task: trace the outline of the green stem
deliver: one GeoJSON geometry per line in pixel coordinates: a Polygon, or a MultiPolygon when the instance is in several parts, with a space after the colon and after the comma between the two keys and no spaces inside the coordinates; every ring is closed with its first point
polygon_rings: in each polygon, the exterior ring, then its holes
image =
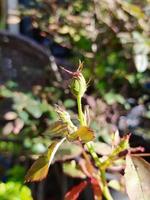
{"type": "MultiPolygon", "coordinates": [[[[105,170],[102,170],[101,168],[101,164],[102,164],[98,156],[95,151],[93,146],[91,142],[88,142],[87,144],[86,142],[86,146],[94,161],[95,161],[95,165],[99,168],[100,172],[101,182],[102,180],[102,186],[103,194],[107,200],[113,200],[113,199],[109,191],[107,184],[105,170]]],[[[85,126],[87,125],[86,122],[85,117],[82,110],[82,101],[81,103],[82,98],[81,96],[77,96],[77,103],[78,109],[78,113],[80,124],[81,126],[85,126]]]]}
{"type": "Polygon", "coordinates": [[[112,196],[111,195],[107,184],[106,177],[106,173],[103,169],[102,171],[99,167],[100,173],[100,174],[102,182],[102,188],[103,186],[102,190],[104,195],[107,200],[113,200],[112,196]]]}
{"type": "Polygon", "coordinates": [[[81,101],[82,97],[81,96],[77,96],[77,102],[78,108],[78,112],[80,124],[82,126],[86,126],[86,123],[82,109],[82,105],[81,101]]]}

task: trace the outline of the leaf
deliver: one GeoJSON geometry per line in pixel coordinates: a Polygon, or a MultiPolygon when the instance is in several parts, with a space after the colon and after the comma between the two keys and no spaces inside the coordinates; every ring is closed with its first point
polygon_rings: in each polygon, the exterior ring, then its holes
{"type": "Polygon", "coordinates": [[[13,130],[14,126],[12,122],[9,122],[3,127],[2,134],[6,136],[7,135],[9,135],[12,131],[13,133],[13,130]]]}
{"type": "Polygon", "coordinates": [[[75,106],[75,101],[71,99],[68,99],[64,101],[64,104],[65,108],[71,108],[75,106]]]}
{"type": "Polygon", "coordinates": [[[132,157],[129,155],[127,155],[126,159],[125,178],[126,187],[127,193],[128,195],[131,200],[149,200],[150,198],[150,165],[143,159],[139,157],[132,157]]]}
{"type": "Polygon", "coordinates": [[[11,98],[12,97],[12,93],[14,93],[8,89],[4,86],[1,86],[0,89],[0,96],[8,98],[11,98]]]}
{"type": "Polygon", "coordinates": [[[102,142],[94,142],[94,144],[93,145],[95,150],[97,154],[102,155],[107,155],[111,154],[112,150],[111,146],[109,144],[102,142]]]}
{"type": "Polygon", "coordinates": [[[15,120],[17,117],[17,113],[13,112],[14,111],[10,111],[4,114],[4,119],[9,121],[10,120],[15,120]]]}
{"type": "Polygon", "coordinates": [[[30,99],[28,99],[27,102],[26,108],[25,108],[31,115],[37,119],[41,117],[42,115],[42,110],[40,108],[40,103],[37,101],[30,99]]]}
{"type": "Polygon", "coordinates": [[[27,175],[25,177],[26,182],[39,181],[40,181],[46,177],[48,173],[49,165],[48,159],[47,155],[42,155],[42,156],[38,158],[39,159],[35,161],[27,173],[27,175]]]}
{"type": "Polygon", "coordinates": [[[18,118],[14,121],[14,125],[13,132],[16,134],[20,133],[20,132],[24,126],[24,123],[22,119],[18,118]]]}
{"type": "Polygon", "coordinates": [[[81,182],[79,185],[73,187],[70,191],[66,193],[65,198],[64,200],[77,200],[78,197],[84,188],[87,186],[88,182],[86,181],[81,182]]]}
{"type": "Polygon", "coordinates": [[[121,185],[119,181],[120,180],[113,179],[114,180],[110,180],[108,183],[108,186],[116,190],[121,191],[121,185]]]}
{"type": "Polygon", "coordinates": [[[53,142],[49,147],[47,151],[48,152],[46,152],[35,161],[27,173],[27,175],[25,177],[25,181],[27,182],[40,181],[46,177],[48,173],[49,167],[53,159],[56,152],[60,145],[64,142],[65,138],[61,139],[63,140],[53,142]]]}
{"type": "Polygon", "coordinates": [[[42,135],[50,137],[52,139],[59,137],[63,137],[67,135],[68,135],[69,131],[68,132],[68,127],[67,123],[65,123],[61,121],[57,121],[57,122],[52,123],[48,128],[42,135]]]}
{"type": "Polygon", "coordinates": [[[102,166],[104,170],[105,169],[113,164],[113,163],[117,158],[118,160],[118,156],[121,157],[122,152],[123,154],[124,156],[124,154],[129,148],[129,141],[130,135],[127,135],[125,136],[121,139],[119,144],[112,150],[111,154],[108,155],[106,159],[105,159],[101,165],[101,168],[102,166]]]}
{"type": "Polygon", "coordinates": [[[99,184],[97,179],[93,178],[91,178],[91,182],[93,190],[94,196],[94,200],[102,200],[102,192],[99,184]]]}
{"type": "Polygon", "coordinates": [[[69,135],[68,134],[68,138],[67,136],[68,140],[72,141],[80,139],[83,143],[86,143],[94,139],[95,138],[94,135],[93,131],[88,127],[84,126],[81,126],[77,131],[69,135]]]}
{"type": "Polygon", "coordinates": [[[29,117],[29,115],[26,111],[22,110],[18,113],[18,114],[20,118],[25,122],[23,123],[28,123],[29,117]]]}
{"type": "Polygon", "coordinates": [[[112,105],[117,102],[123,105],[124,105],[125,101],[124,97],[122,95],[115,93],[112,91],[109,92],[104,95],[104,97],[105,101],[110,105],[112,105]]]}
{"type": "Polygon", "coordinates": [[[63,171],[65,174],[74,178],[83,178],[81,179],[86,178],[86,176],[78,167],[77,169],[77,165],[75,161],[74,160],[68,163],[63,163],[63,171]]]}
{"type": "Polygon", "coordinates": [[[144,13],[139,6],[138,6],[134,4],[129,3],[125,1],[120,1],[120,2],[122,5],[124,10],[130,14],[131,15],[138,18],[139,19],[144,18],[145,14],[144,13]]]}
{"type": "Polygon", "coordinates": [[[77,157],[80,156],[81,152],[82,154],[82,147],[76,144],[68,142],[69,141],[65,141],[58,150],[56,154],[54,159],[56,160],[54,161],[64,161],[72,159],[77,157]]]}
{"type": "Polygon", "coordinates": [[[143,72],[147,69],[149,64],[148,59],[148,55],[146,54],[140,53],[142,54],[137,54],[134,56],[134,60],[136,68],[138,72],[143,72]]]}
{"type": "Polygon", "coordinates": [[[113,148],[117,146],[120,142],[121,140],[118,129],[115,129],[117,130],[113,133],[112,134],[112,146],[113,148]]]}

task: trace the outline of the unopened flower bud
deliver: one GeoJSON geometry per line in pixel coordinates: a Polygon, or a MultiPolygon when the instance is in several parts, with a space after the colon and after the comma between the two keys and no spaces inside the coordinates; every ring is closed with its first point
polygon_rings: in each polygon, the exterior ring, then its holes
{"type": "Polygon", "coordinates": [[[74,76],[73,76],[70,86],[72,94],[76,96],[76,97],[78,96],[83,97],[84,93],[86,92],[87,86],[85,79],[81,72],[78,71],[78,74],[74,76]]]}

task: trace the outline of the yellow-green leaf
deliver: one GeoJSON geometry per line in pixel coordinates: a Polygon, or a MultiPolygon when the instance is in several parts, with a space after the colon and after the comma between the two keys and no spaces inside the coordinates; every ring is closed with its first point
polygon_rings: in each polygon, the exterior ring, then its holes
{"type": "Polygon", "coordinates": [[[144,18],[145,14],[144,13],[139,6],[138,6],[134,4],[129,3],[125,1],[120,1],[120,3],[121,3],[124,10],[133,16],[138,18],[141,19],[139,18],[144,18]]]}
{"type": "Polygon", "coordinates": [[[25,181],[27,182],[40,181],[46,177],[48,173],[49,167],[53,159],[56,152],[60,145],[64,142],[65,138],[61,139],[63,140],[53,142],[49,147],[47,151],[48,152],[46,152],[35,161],[27,173],[25,177],[25,181]]]}
{"type": "Polygon", "coordinates": [[[135,157],[128,155],[127,154],[126,160],[125,179],[127,193],[130,199],[133,200],[149,200],[150,198],[150,164],[143,159],[139,157],[135,157]]]}
{"type": "Polygon", "coordinates": [[[95,138],[94,135],[93,131],[88,127],[84,126],[81,126],[77,131],[69,135],[68,136],[68,140],[73,141],[78,139],[84,143],[86,143],[93,140],[95,138]]]}

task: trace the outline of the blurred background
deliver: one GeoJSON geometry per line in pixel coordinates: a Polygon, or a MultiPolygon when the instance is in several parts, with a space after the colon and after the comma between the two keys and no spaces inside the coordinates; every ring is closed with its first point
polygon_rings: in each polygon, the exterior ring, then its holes
{"type": "MultiPolygon", "coordinates": [[[[78,67],[79,60],[84,61],[84,74],[89,84],[88,91],[84,98],[84,105],[89,104],[91,120],[91,127],[95,130],[96,136],[96,142],[110,143],[112,130],[118,129],[121,135],[131,132],[132,134],[130,142],[132,146],[144,146],[146,152],[150,152],[150,48],[150,0],[76,0],[72,1],[66,0],[0,0],[0,200],[61,200],[68,189],[80,181],[82,177],[81,174],[73,169],[72,160],[77,159],[81,153],[81,149],[77,146],[64,145],[57,154],[54,165],[50,168],[48,178],[39,183],[24,184],[24,175],[38,155],[44,152],[49,144],[49,139],[41,135],[49,130],[49,124],[58,118],[52,106],[56,103],[67,108],[75,119],[76,114],[76,103],[68,89],[69,76],[59,68],[61,66],[73,71],[78,67]]],[[[82,195],[79,199],[93,199],[88,188],[82,195]]],[[[114,199],[128,199],[124,193],[120,194],[113,192],[114,199]]],[[[101,154],[99,148],[96,150],[101,154]]]]}

